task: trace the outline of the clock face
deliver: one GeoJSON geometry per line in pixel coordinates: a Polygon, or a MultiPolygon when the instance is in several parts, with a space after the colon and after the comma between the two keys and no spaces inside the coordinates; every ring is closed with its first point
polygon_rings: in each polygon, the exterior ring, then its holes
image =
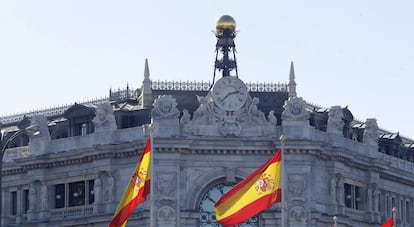
{"type": "Polygon", "coordinates": [[[228,77],[223,77],[218,80],[213,87],[211,95],[216,105],[228,111],[232,111],[236,110],[240,108],[244,105],[246,100],[248,96],[247,88],[245,84],[239,79],[231,76],[226,76],[228,77]]]}

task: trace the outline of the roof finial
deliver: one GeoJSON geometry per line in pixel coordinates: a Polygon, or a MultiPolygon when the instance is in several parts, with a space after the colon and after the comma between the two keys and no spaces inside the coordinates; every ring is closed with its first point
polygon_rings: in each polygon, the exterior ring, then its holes
{"type": "Polygon", "coordinates": [[[296,84],[295,80],[294,65],[292,60],[291,62],[289,78],[288,89],[289,97],[295,97],[297,96],[296,91],[296,84]]]}
{"type": "Polygon", "coordinates": [[[145,59],[144,79],[143,82],[141,92],[141,101],[142,107],[152,107],[152,101],[153,103],[152,96],[152,92],[150,76],[148,63],[148,59],[145,59]]]}
{"type": "Polygon", "coordinates": [[[148,63],[148,59],[146,57],[145,62],[144,77],[146,80],[148,77],[148,80],[150,76],[148,63]]]}

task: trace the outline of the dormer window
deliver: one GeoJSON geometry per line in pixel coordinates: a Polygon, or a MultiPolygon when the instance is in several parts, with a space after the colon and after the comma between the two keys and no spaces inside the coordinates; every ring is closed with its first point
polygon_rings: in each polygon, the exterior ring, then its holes
{"type": "Polygon", "coordinates": [[[92,120],[95,116],[95,109],[92,107],[84,105],[76,104],[75,105],[69,108],[65,113],[65,118],[67,118],[68,124],[68,135],[71,136],[85,136],[85,135],[93,133],[94,129],[93,125],[92,120]]]}

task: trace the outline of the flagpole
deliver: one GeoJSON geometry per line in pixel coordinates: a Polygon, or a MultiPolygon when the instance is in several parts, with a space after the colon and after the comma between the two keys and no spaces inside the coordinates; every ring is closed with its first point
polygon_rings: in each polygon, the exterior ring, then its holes
{"type": "Polygon", "coordinates": [[[285,165],[284,156],[284,150],[285,138],[282,134],[279,139],[280,139],[281,145],[281,155],[282,175],[281,173],[282,179],[282,184],[281,209],[281,226],[284,227],[285,227],[285,223],[286,221],[285,217],[286,209],[286,199],[285,201],[286,196],[285,189],[287,185],[286,182],[285,172],[285,168],[284,163],[285,165]]]}
{"type": "Polygon", "coordinates": [[[153,134],[154,128],[155,128],[153,123],[152,123],[147,127],[149,128],[150,136],[150,145],[151,149],[150,158],[150,227],[155,227],[154,213],[154,196],[155,192],[154,183],[154,169],[155,169],[153,164],[154,154],[155,153],[153,145],[153,134]]]}
{"type": "Polygon", "coordinates": [[[393,224],[393,227],[396,227],[396,214],[397,210],[394,206],[392,209],[393,224]]]}
{"type": "Polygon", "coordinates": [[[334,223],[333,227],[337,227],[337,218],[335,215],[333,218],[334,223]]]}

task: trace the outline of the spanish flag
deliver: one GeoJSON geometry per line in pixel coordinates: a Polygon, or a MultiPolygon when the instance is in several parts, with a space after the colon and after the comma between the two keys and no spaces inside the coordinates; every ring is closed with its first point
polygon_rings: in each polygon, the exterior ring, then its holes
{"type": "Polygon", "coordinates": [[[387,220],[381,227],[394,227],[394,220],[395,219],[391,218],[387,220]]]}
{"type": "Polygon", "coordinates": [[[232,226],[237,225],[245,221],[272,206],[272,203],[281,202],[281,170],[281,157],[282,155],[280,149],[274,156],[258,169],[224,195],[216,202],[215,207],[216,220],[221,224],[225,226],[232,226]]]}
{"type": "Polygon", "coordinates": [[[150,174],[151,168],[150,164],[151,146],[151,141],[152,140],[148,139],[144,150],[132,176],[128,184],[126,189],[109,226],[110,227],[118,227],[125,226],[128,218],[133,212],[136,207],[141,203],[145,201],[147,195],[150,191],[150,174]]]}

